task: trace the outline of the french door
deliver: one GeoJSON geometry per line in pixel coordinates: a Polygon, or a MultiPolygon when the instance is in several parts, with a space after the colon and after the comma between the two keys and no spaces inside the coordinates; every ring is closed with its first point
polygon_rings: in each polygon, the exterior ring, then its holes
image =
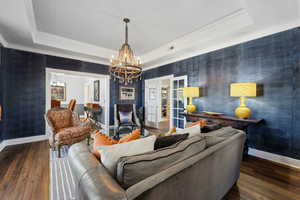
{"type": "Polygon", "coordinates": [[[159,128],[158,126],[160,110],[161,100],[160,102],[161,96],[161,81],[159,80],[146,80],[145,83],[145,116],[146,122],[145,120],[146,126],[152,127],[159,128]]]}
{"type": "Polygon", "coordinates": [[[171,88],[171,95],[172,99],[171,104],[171,125],[177,127],[175,128],[181,129],[185,128],[186,120],[184,116],[180,113],[184,112],[184,108],[186,107],[187,103],[187,99],[183,97],[183,88],[187,86],[187,76],[182,76],[178,77],[174,77],[172,81],[171,88]]]}

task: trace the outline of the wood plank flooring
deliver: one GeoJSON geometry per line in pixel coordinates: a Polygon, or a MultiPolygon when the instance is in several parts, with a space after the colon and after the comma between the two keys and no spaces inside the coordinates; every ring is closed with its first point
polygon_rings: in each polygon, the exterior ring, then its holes
{"type": "Polygon", "coordinates": [[[11,146],[5,148],[0,154],[0,199],[3,200],[41,200],[45,200],[49,199],[49,150],[48,143],[45,141],[41,142],[38,142],[26,144],[11,146]]]}
{"type": "MultiPolygon", "coordinates": [[[[30,199],[45,200],[49,199],[49,151],[47,141],[39,142],[13,146],[5,148],[0,154],[0,200],[25,200],[30,199]]],[[[234,186],[224,198],[224,200],[300,200],[300,170],[280,165],[264,160],[252,157],[250,157],[242,163],[240,178],[236,186],[234,186]]]]}

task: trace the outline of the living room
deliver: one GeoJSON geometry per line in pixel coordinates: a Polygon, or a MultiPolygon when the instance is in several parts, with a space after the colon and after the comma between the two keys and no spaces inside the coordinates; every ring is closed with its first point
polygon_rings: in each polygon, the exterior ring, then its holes
{"type": "Polygon", "coordinates": [[[1,199],[115,199],[162,199],[245,200],[293,200],[300,199],[300,127],[298,122],[300,118],[300,0],[236,0],[220,2],[215,0],[165,1],[80,1],[60,0],[48,1],[27,0],[23,1],[11,0],[0,2],[0,188],[1,199]]]}

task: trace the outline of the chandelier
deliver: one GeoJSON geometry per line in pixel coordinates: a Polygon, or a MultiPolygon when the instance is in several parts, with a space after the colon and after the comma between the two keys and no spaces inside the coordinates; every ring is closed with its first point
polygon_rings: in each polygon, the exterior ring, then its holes
{"type": "Polygon", "coordinates": [[[133,51],[128,43],[128,29],[127,24],[131,21],[127,18],[124,18],[125,26],[125,42],[122,46],[116,58],[113,55],[110,61],[110,71],[109,69],[111,76],[115,81],[118,79],[120,83],[124,83],[126,86],[128,83],[132,84],[134,80],[139,80],[137,79],[141,77],[142,70],[141,66],[140,68],[141,63],[140,59],[136,58],[133,51]]]}

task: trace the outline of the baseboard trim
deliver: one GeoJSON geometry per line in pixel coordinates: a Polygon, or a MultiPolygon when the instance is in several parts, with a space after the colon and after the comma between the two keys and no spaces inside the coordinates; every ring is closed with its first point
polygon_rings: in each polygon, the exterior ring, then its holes
{"type": "Polygon", "coordinates": [[[48,136],[46,135],[41,135],[37,136],[25,137],[20,138],[4,140],[0,143],[0,152],[6,147],[8,146],[22,144],[34,142],[43,141],[48,139],[48,136]]]}
{"type": "Polygon", "coordinates": [[[261,158],[267,160],[284,165],[295,168],[300,169],[300,160],[299,160],[285,156],[280,155],[267,152],[259,150],[253,148],[249,148],[249,155],[250,155],[261,158]]]}

